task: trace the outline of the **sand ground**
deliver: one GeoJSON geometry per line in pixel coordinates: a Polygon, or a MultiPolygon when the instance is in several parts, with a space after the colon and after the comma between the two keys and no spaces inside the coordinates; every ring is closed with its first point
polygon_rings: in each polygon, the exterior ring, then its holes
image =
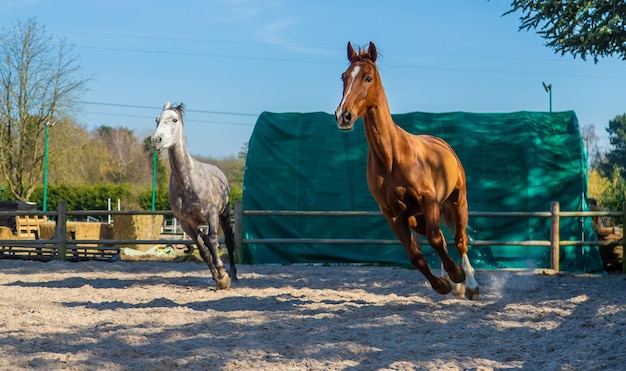
{"type": "Polygon", "coordinates": [[[626,368],[626,274],[598,275],[546,274],[539,272],[478,272],[477,279],[481,286],[481,299],[473,301],[435,294],[418,271],[394,267],[350,266],[239,266],[239,279],[230,289],[217,291],[206,266],[200,263],[142,262],[47,262],[0,260],[0,369],[93,370],[479,370],[511,369],[546,370],[616,370],[626,368]]]}

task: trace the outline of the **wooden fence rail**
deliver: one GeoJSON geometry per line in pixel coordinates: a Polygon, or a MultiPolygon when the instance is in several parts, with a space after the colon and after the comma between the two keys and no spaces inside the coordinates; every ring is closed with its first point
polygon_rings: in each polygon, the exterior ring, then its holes
{"type": "MultiPolygon", "coordinates": [[[[469,244],[475,246],[501,245],[506,246],[539,246],[550,247],[550,268],[558,272],[560,263],[559,256],[561,246],[618,246],[623,245],[624,237],[617,241],[561,241],[559,232],[560,218],[573,217],[617,217],[622,218],[623,226],[626,215],[626,202],[623,206],[623,210],[619,212],[607,211],[560,211],[560,206],[558,202],[552,202],[550,212],[492,212],[470,211],[468,217],[531,217],[550,218],[551,222],[550,235],[550,240],[511,241],[487,240],[470,240],[469,244]]],[[[270,238],[244,239],[241,233],[235,235],[237,245],[269,243],[274,244],[399,244],[398,239],[324,239],[302,238],[270,238]]],[[[243,215],[252,216],[301,216],[306,217],[329,216],[379,216],[383,217],[381,212],[365,211],[299,211],[243,210],[239,203],[235,208],[235,220],[242,220],[243,215]]],[[[626,274],[626,261],[623,261],[623,270],[626,274]]],[[[424,239],[423,244],[429,243],[424,239]]]]}
{"type": "MultiPolygon", "coordinates": [[[[67,222],[68,216],[119,215],[172,215],[171,210],[144,211],[120,211],[106,210],[72,211],[68,210],[66,201],[60,201],[56,211],[0,211],[0,216],[41,216],[54,217],[56,221],[56,229],[55,238],[48,240],[0,240],[0,246],[21,246],[42,249],[51,249],[55,251],[55,257],[60,260],[66,260],[68,243],[75,247],[80,245],[91,244],[105,247],[92,247],[96,249],[108,249],[121,245],[136,245],[143,244],[148,245],[171,244],[189,245],[193,243],[190,239],[174,240],[168,239],[146,240],[116,240],[112,239],[90,240],[67,240],[67,222]]],[[[477,240],[469,241],[469,245],[478,246],[496,245],[511,246],[539,246],[550,247],[551,268],[559,271],[559,252],[561,246],[618,246],[623,245],[624,237],[617,241],[561,241],[559,233],[560,218],[577,217],[614,217],[621,218],[624,226],[626,214],[626,202],[622,211],[560,211],[559,202],[553,202],[549,212],[492,212],[470,211],[469,217],[531,217],[550,218],[551,222],[550,235],[550,240],[510,241],[486,240],[477,240]]],[[[379,211],[283,211],[261,210],[243,210],[241,202],[236,202],[235,207],[234,230],[237,248],[239,255],[244,244],[257,244],[261,243],[282,244],[399,244],[397,239],[378,239],[374,240],[358,239],[329,239],[295,238],[288,239],[276,238],[244,239],[242,231],[243,215],[254,216],[262,215],[311,217],[322,216],[383,216],[379,211]]],[[[626,273],[626,261],[623,261],[623,269],[626,273]]]]}

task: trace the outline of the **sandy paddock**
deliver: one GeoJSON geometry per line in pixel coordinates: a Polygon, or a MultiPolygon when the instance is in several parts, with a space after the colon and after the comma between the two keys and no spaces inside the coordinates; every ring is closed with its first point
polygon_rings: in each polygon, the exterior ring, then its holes
{"type": "Polygon", "coordinates": [[[205,266],[199,263],[129,262],[41,262],[0,260],[0,369],[93,370],[310,370],[465,370],[519,369],[540,370],[617,370],[626,368],[626,275],[548,275],[536,272],[478,272],[477,278],[481,286],[481,298],[474,302],[435,294],[417,271],[402,268],[358,266],[239,266],[240,278],[229,290],[216,291],[205,266]]]}

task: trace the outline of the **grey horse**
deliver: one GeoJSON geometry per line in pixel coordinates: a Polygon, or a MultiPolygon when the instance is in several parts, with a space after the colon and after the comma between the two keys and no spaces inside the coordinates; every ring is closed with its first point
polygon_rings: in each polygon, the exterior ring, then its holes
{"type": "Polygon", "coordinates": [[[215,281],[218,289],[225,289],[230,287],[231,280],[237,280],[234,256],[234,239],[230,221],[229,184],[225,175],[218,167],[211,164],[201,162],[191,156],[187,150],[186,138],[183,131],[183,118],[184,104],[173,106],[168,100],[164,105],[163,110],[156,120],[157,126],[152,136],[152,146],[155,151],[167,150],[171,169],[169,188],[169,201],[173,214],[179,221],[183,229],[197,245],[201,256],[208,266],[215,281]],[[223,229],[230,265],[230,274],[225,271],[223,263],[219,255],[218,224],[223,229]],[[208,232],[204,233],[198,227],[204,224],[208,224],[208,232]]]}

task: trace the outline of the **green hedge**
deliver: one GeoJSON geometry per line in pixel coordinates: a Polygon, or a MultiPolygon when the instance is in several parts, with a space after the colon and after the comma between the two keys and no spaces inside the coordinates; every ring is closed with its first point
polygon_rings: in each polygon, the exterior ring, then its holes
{"type": "MultiPolygon", "coordinates": [[[[56,210],[59,200],[66,200],[67,204],[68,210],[107,210],[109,198],[113,204],[112,208],[117,208],[117,200],[120,199],[122,204],[122,208],[128,210],[152,210],[152,188],[140,190],[134,189],[128,184],[105,184],[83,185],[64,185],[54,185],[48,186],[47,202],[47,210],[56,210]]],[[[157,187],[155,202],[155,210],[169,210],[168,190],[157,187]]],[[[43,210],[43,187],[37,187],[31,196],[29,201],[36,202],[38,210],[43,210]]],[[[233,208],[236,201],[242,199],[242,187],[238,184],[234,184],[231,188],[231,208],[233,208]]]]}

